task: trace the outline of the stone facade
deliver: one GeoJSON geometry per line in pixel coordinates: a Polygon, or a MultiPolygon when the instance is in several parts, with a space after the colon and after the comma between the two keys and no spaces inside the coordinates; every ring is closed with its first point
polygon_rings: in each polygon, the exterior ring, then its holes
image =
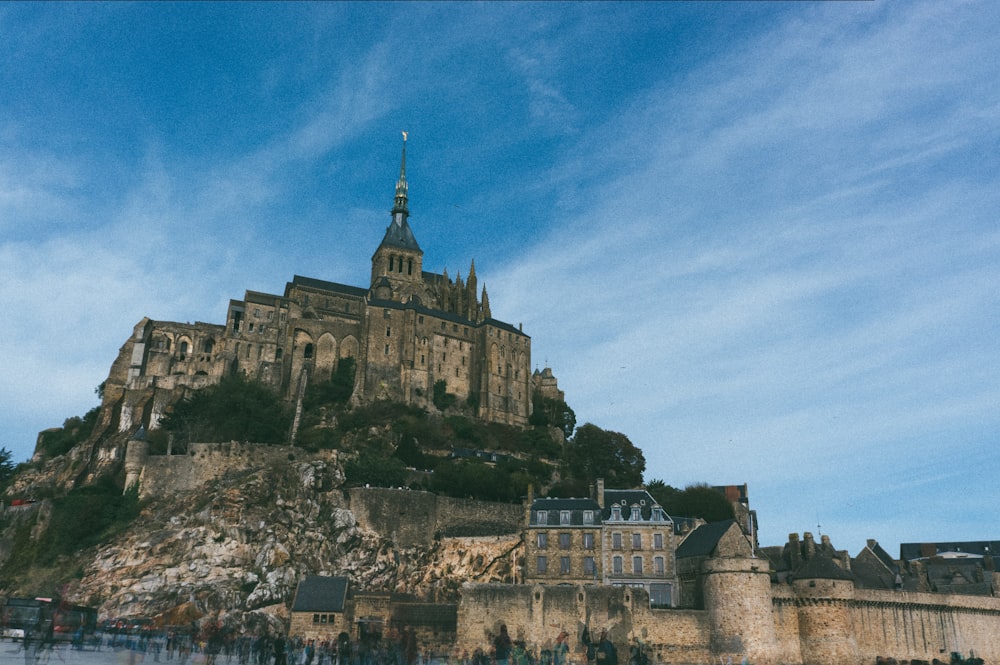
{"type": "Polygon", "coordinates": [[[429,545],[436,539],[444,537],[465,537],[515,535],[521,533],[523,509],[520,505],[457,499],[420,491],[385,488],[353,488],[348,491],[351,510],[360,527],[382,534],[400,546],[429,545]]]}
{"type": "Polygon", "coordinates": [[[594,635],[606,628],[623,662],[629,646],[639,640],[650,653],[651,662],[677,665],[713,662],[740,662],[744,657],[756,665],[861,665],[881,656],[903,660],[948,661],[950,652],[957,651],[967,656],[971,651],[988,662],[1000,660],[1000,598],[884,591],[855,590],[851,582],[814,580],[797,585],[770,585],[766,559],[731,558],[712,560],[706,567],[706,609],[652,609],[645,590],[584,585],[466,585],[458,609],[457,647],[462,650],[486,646],[504,623],[514,639],[523,639],[530,648],[546,648],[564,628],[570,635],[570,662],[579,665],[586,662],[581,636],[585,627],[594,635]]]}
{"type": "Polygon", "coordinates": [[[531,340],[519,327],[493,318],[485,286],[480,292],[473,262],[465,280],[423,270],[423,254],[409,226],[404,143],[402,164],[391,221],[371,260],[371,282],[362,288],[296,275],[281,295],[247,291],[242,299],[230,301],[224,324],[164,322],[143,318],[122,347],[105,384],[103,407],[114,414],[119,432],[132,432],[140,426],[154,430],[172,403],[193,391],[237,373],[269,385],[291,402],[300,398],[309,384],[329,380],[344,357],[355,359],[354,403],[388,399],[432,410],[434,385],[443,380],[447,391],[482,420],[518,426],[527,425],[534,383],[530,368],[531,340]]]}
{"type": "Polygon", "coordinates": [[[594,498],[541,498],[530,501],[526,522],[525,551],[525,582],[529,584],[582,584],[599,582],[606,585],[643,588],[652,595],[654,605],[673,606],[672,595],[677,583],[674,560],[675,542],[673,521],[645,490],[604,489],[603,480],[598,482],[594,498]]]}

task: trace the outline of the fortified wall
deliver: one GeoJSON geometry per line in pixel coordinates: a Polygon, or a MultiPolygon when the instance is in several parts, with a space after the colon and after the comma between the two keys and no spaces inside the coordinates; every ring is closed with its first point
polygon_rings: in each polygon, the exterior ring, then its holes
{"type": "Polygon", "coordinates": [[[134,439],[128,442],[125,455],[126,487],[139,483],[140,498],[190,491],[230,473],[265,467],[299,454],[303,451],[295,447],[236,442],[220,443],[189,443],[187,454],[161,455],[149,455],[147,442],[134,439]]]}
{"type": "Polygon", "coordinates": [[[604,629],[617,646],[621,663],[628,657],[628,648],[636,639],[646,646],[652,662],[672,665],[747,660],[755,665],[860,665],[873,662],[878,655],[899,660],[950,661],[950,652],[972,653],[988,662],[1000,662],[1000,598],[887,591],[855,590],[851,580],[800,579],[789,585],[769,585],[766,563],[758,559],[714,559],[705,571],[705,610],[650,609],[648,595],[643,589],[579,586],[465,585],[458,611],[457,647],[464,650],[487,646],[505,623],[512,637],[538,649],[552,645],[561,629],[570,633],[571,663],[586,663],[582,636],[585,627],[595,639],[604,629]]]}
{"type": "Polygon", "coordinates": [[[463,537],[518,534],[523,529],[524,509],[521,505],[457,499],[421,491],[385,488],[353,488],[348,491],[351,510],[360,526],[385,535],[401,546],[430,545],[438,537],[463,537]]]}

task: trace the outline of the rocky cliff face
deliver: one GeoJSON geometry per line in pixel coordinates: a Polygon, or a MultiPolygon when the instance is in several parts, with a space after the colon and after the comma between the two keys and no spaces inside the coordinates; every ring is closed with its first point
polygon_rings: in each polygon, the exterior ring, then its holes
{"type": "Polygon", "coordinates": [[[277,464],[227,473],[196,490],[146,500],[139,516],[126,531],[85,556],[78,578],[63,589],[64,596],[75,602],[96,606],[103,616],[162,616],[167,622],[182,623],[219,610],[252,624],[254,614],[282,615],[292,599],[298,580],[307,574],[348,575],[357,590],[405,592],[442,601],[455,599],[461,583],[468,581],[488,582],[510,580],[509,553],[519,546],[519,536],[441,539],[426,547],[399,547],[387,536],[360,528],[342,491],[343,471],[334,456],[297,454],[277,464]]]}

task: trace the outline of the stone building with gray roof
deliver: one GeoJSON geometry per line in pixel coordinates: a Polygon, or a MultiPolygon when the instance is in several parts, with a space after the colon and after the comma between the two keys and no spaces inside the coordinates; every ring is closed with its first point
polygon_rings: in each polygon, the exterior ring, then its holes
{"type": "Polygon", "coordinates": [[[605,489],[603,480],[599,480],[593,497],[571,498],[534,498],[530,500],[526,522],[524,579],[527,584],[598,584],[621,587],[641,588],[648,591],[652,607],[669,607],[675,605],[676,573],[674,563],[676,543],[673,520],[645,489],[605,489]]]}
{"type": "Polygon", "coordinates": [[[224,376],[238,374],[267,384],[294,403],[310,384],[330,380],[345,358],[354,358],[354,403],[391,400],[434,411],[434,386],[442,382],[447,393],[480,420],[524,427],[528,423],[534,382],[531,370],[531,340],[521,327],[493,318],[485,285],[480,290],[473,261],[465,279],[424,270],[424,254],[409,223],[405,138],[390,222],[371,259],[370,284],[355,287],[296,274],[280,295],[247,290],[243,299],[230,300],[224,324],[166,322],[143,318],[122,348],[105,384],[104,405],[113,410],[120,432],[134,431],[140,424],[154,430],[171,404],[195,390],[218,382],[224,376]]]}

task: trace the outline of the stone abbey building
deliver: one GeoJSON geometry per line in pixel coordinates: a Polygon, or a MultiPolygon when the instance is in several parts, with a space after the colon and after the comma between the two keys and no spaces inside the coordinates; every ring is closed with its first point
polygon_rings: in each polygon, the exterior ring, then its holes
{"type": "Polygon", "coordinates": [[[383,398],[433,410],[433,390],[438,381],[481,420],[519,426],[526,425],[531,407],[530,337],[517,327],[492,317],[485,285],[480,292],[473,261],[466,280],[423,270],[423,252],[408,222],[408,189],[405,170],[406,148],[405,137],[390,224],[371,259],[371,277],[368,286],[352,286],[295,275],[281,295],[247,291],[242,300],[230,300],[225,324],[163,322],[143,318],[122,348],[105,385],[105,403],[116,402],[119,431],[131,431],[141,425],[154,430],[167,407],[190,391],[218,382],[222,377],[238,373],[269,385],[290,401],[298,400],[309,384],[330,379],[342,359],[353,358],[356,368],[353,401],[360,404],[383,398]]]}

